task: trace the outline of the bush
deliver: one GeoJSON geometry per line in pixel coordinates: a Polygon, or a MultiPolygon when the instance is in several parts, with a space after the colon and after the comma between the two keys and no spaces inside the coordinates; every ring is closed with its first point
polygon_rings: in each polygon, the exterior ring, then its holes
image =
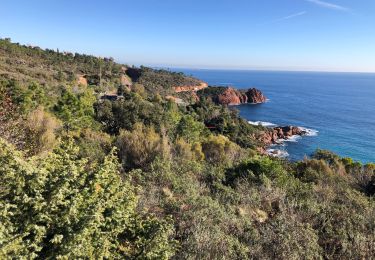
{"type": "Polygon", "coordinates": [[[204,154],[207,161],[211,163],[218,164],[224,164],[222,165],[228,164],[238,159],[240,152],[240,147],[234,143],[230,141],[227,137],[220,135],[216,136],[210,135],[207,139],[202,142],[202,150],[204,154]]]}
{"type": "Polygon", "coordinates": [[[172,227],[170,222],[158,220],[154,218],[144,218],[136,214],[135,209],[137,203],[134,189],[129,182],[122,180],[119,174],[117,160],[113,153],[107,156],[101,165],[87,165],[87,160],[78,158],[78,149],[70,142],[64,144],[44,159],[36,158],[31,161],[25,161],[19,153],[0,139],[0,238],[0,258],[4,259],[21,258],[39,258],[46,259],[64,258],[68,259],[85,258],[131,258],[136,257],[167,258],[173,254],[176,243],[169,239],[172,227]]]}
{"type": "Polygon", "coordinates": [[[54,117],[50,114],[44,111],[44,107],[39,107],[28,115],[28,116],[24,123],[24,129],[26,132],[25,148],[29,155],[34,155],[52,150],[52,149],[56,143],[56,131],[61,127],[61,123],[54,117]]]}
{"type": "Polygon", "coordinates": [[[119,150],[119,156],[123,164],[126,169],[139,168],[148,169],[157,156],[158,157],[167,158],[169,155],[169,145],[167,141],[166,137],[162,137],[157,133],[155,131],[153,127],[147,127],[140,123],[134,125],[134,131],[128,131],[124,130],[120,131],[120,134],[117,139],[116,144],[119,150]]]}

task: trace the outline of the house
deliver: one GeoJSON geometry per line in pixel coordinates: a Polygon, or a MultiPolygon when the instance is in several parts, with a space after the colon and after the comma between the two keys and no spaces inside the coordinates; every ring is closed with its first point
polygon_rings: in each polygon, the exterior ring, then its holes
{"type": "Polygon", "coordinates": [[[104,100],[115,101],[120,100],[124,98],[122,95],[112,94],[104,94],[106,93],[100,95],[100,100],[104,100]]]}

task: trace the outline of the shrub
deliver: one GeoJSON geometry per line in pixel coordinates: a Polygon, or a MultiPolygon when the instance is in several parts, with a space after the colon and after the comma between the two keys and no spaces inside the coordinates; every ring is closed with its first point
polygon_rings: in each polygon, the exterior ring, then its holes
{"type": "Polygon", "coordinates": [[[26,131],[25,148],[29,155],[34,155],[45,152],[49,151],[53,148],[56,143],[56,131],[61,127],[61,123],[54,117],[50,114],[44,111],[44,107],[40,107],[30,113],[24,123],[24,130],[26,131]]]}
{"type": "Polygon", "coordinates": [[[44,159],[36,158],[31,161],[25,161],[19,153],[0,139],[0,238],[0,258],[5,259],[19,258],[42,259],[53,259],[58,258],[75,259],[80,258],[111,259],[140,257],[141,258],[166,258],[171,256],[175,249],[175,242],[170,240],[172,227],[170,221],[159,221],[158,219],[136,215],[135,208],[137,202],[133,187],[119,176],[117,160],[113,153],[107,156],[101,165],[88,165],[86,159],[78,159],[79,150],[70,142],[65,143],[44,159]]]}
{"type": "Polygon", "coordinates": [[[240,149],[239,146],[232,142],[226,137],[222,135],[214,136],[216,135],[210,135],[207,139],[202,142],[202,150],[204,154],[207,161],[211,163],[218,164],[222,164],[224,165],[234,161],[238,158],[239,153],[240,149]]]}
{"type": "Polygon", "coordinates": [[[167,158],[169,155],[169,146],[166,137],[162,137],[157,133],[155,131],[153,127],[147,127],[140,123],[134,124],[134,131],[121,130],[116,142],[116,145],[119,149],[119,156],[125,168],[141,168],[145,169],[150,167],[150,164],[154,161],[156,157],[160,157],[167,158]]]}

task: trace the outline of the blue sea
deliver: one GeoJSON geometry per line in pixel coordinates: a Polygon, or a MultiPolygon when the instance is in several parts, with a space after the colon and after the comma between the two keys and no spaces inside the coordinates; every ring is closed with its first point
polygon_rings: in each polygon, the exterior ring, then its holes
{"type": "Polygon", "coordinates": [[[375,74],[357,73],[286,72],[268,71],[203,70],[181,69],[174,69],[203,80],[211,85],[232,86],[241,89],[255,87],[261,90],[269,99],[267,103],[256,105],[246,104],[238,106],[241,116],[252,123],[262,123],[266,125],[293,125],[310,129],[310,136],[295,138],[272,149],[280,150],[292,160],[298,160],[311,155],[317,148],[330,150],[344,157],[351,157],[355,160],[365,163],[370,162],[375,162],[375,74]]]}

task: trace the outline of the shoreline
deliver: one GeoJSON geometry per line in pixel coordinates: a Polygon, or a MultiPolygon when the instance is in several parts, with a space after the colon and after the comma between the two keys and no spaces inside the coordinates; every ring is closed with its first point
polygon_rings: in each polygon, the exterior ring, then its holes
{"type": "Polygon", "coordinates": [[[287,150],[277,149],[279,145],[280,146],[288,146],[284,143],[293,142],[297,143],[298,139],[302,139],[304,137],[313,137],[318,135],[319,131],[314,129],[298,126],[279,126],[276,124],[270,122],[260,121],[252,121],[248,120],[248,123],[255,126],[261,126],[267,129],[268,131],[263,133],[260,137],[260,139],[265,146],[260,148],[261,153],[271,156],[279,158],[286,158],[290,156],[287,150]]]}

